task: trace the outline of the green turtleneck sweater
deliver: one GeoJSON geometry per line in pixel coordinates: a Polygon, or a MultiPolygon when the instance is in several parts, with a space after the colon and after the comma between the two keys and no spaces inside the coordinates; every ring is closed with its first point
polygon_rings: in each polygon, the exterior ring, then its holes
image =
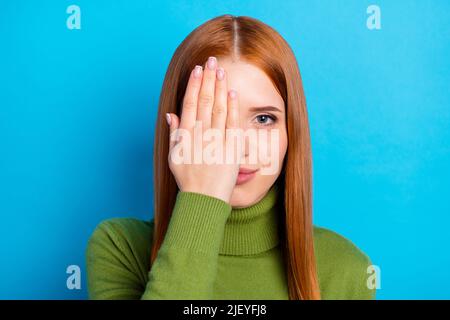
{"type": "MultiPolygon", "coordinates": [[[[156,259],[150,269],[150,253],[153,228],[153,220],[145,221],[129,218],[113,218],[100,223],[89,240],[86,252],[88,291],[90,299],[288,299],[288,290],[279,234],[276,201],[279,189],[275,183],[265,196],[257,203],[249,207],[236,209],[220,199],[193,192],[178,192],[167,232],[156,259]]],[[[375,289],[368,289],[367,280],[371,275],[366,270],[371,263],[369,257],[349,240],[330,230],[314,225],[314,242],[320,290],[322,299],[375,299],[375,289]]]]}

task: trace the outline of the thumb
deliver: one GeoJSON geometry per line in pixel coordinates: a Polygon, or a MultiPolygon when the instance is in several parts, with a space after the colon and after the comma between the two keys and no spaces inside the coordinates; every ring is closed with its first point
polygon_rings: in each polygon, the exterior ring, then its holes
{"type": "Polygon", "coordinates": [[[179,125],[179,119],[177,115],[172,113],[166,113],[166,120],[169,126],[170,132],[170,137],[169,135],[170,143],[170,149],[172,149],[178,139],[176,130],[178,129],[179,125]]]}

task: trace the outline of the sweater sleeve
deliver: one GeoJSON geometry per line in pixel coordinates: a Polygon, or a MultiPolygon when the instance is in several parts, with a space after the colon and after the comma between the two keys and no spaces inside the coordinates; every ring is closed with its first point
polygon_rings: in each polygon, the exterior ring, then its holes
{"type": "Polygon", "coordinates": [[[126,244],[126,239],[119,241],[114,241],[111,236],[105,236],[101,228],[95,231],[89,242],[87,251],[88,282],[90,299],[141,299],[145,300],[162,299],[211,299],[217,270],[219,251],[223,237],[225,225],[231,211],[231,205],[219,199],[198,193],[188,192],[178,192],[175,204],[165,237],[154,262],[147,274],[147,281],[143,288],[138,287],[142,284],[139,274],[145,267],[137,267],[137,259],[133,258],[133,248],[126,244]]]}

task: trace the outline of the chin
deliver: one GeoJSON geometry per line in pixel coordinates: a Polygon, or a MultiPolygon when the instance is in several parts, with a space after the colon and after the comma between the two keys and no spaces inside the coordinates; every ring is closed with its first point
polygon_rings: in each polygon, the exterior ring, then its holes
{"type": "Polygon", "coordinates": [[[234,208],[242,208],[250,206],[256,203],[264,192],[265,188],[263,187],[265,184],[265,180],[254,179],[253,180],[243,184],[235,186],[230,200],[230,205],[234,208]]]}
{"type": "Polygon", "coordinates": [[[236,185],[233,191],[230,201],[230,205],[234,208],[238,208],[247,207],[251,204],[253,203],[253,198],[256,195],[252,195],[251,188],[244,185],[236,185]]]}
{"type": "Polygon", "coordinates": [[[230,205],[234,208],[244,208],[252,205],[260,201],[269,190],[276,181],[279,176],[265,176],[263,177],[258,175],[256,178],[243,184],[235,185],[230,201],[230,205]]]}

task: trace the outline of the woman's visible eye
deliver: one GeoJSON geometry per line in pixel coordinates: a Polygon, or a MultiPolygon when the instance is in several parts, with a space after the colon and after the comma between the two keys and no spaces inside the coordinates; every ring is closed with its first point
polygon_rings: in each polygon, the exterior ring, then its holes
{"type": "Polygon", "coordinates": [[[275,116],[267,114],[263,114],[256,116],[257,125],[268,126],[272,125],[276,122],[277,118],[275,116]]]}

